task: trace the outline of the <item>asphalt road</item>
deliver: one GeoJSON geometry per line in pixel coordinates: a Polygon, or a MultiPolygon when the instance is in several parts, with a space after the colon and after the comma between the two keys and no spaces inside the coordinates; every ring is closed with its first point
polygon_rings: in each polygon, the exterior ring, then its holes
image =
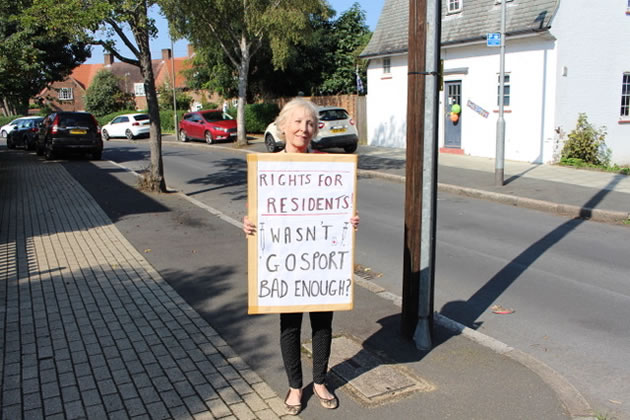
{"type": "MultiPolygon", "coordinates": [[[[627,362],[627,351],[630,347],[630,330],[626,321],[630,318],[630,261],[628,250],[630,230],[617,226],[563,218],[538,212],[445,194],[440,194],[438,202],[435,308],[447,316],[536,357],[562,374],[580,390],[600,414],[611,414],[620,419],[630,417],[630,366],[627,362]],[[511,315],[492,314],[491,307],[496,304],[516,310],[511,315]]],[[[246,195],[244,153],[199,145],[181,145],[164,143],[165,172],[168,185],[238,220],[244,215],[246,195]]],[[[361,227],[357,236],[356,263],[369,267],[375,275],[373,281],[395,294],[401,295],[403,185],[377,179],[360,179],[358,193],[361,227]]],[[[148,145],[146,141],[133,143],[107,142],[104,157],[135,170],[147,167],[148,145]]]]}

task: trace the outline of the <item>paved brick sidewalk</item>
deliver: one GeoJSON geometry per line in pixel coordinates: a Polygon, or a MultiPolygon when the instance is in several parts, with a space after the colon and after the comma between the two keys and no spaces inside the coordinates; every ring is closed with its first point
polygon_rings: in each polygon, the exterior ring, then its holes
{"type": "Polygon", "coordinates": [[[239,358],[219,335],[174,291],[121,234],[87,192],[57,163],[36,161],[33,156],[10,152],[0,160],[0,346],[0,366],[2,419],[149,418],[202,418],[275,419],[284,413],[282,402],[265,382],[239,358]]]}

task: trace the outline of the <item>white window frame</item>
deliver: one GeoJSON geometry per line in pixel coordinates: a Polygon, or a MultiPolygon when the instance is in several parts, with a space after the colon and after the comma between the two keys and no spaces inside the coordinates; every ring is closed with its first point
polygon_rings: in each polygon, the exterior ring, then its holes
{"type": "Polygon", "coordinates": [[[73,88],[71,87],[63,87],[58,89],[58,99],[61,101],[66,101],[73,100],[73,88]]]}
{"type": "Polygon", "coordinates": [[[134,83],[134,93],[136,97],[142,97],[146,96],[146,95],[143,83],[134,83]]]}
{"type": "Polygon", "coordinates": [[[465,0],[447,0],[447,14],[452,14],[461,12],[463,8],[463,1],[465,0]]]}
{"type": "Polygon", "coordinates": [[[620,113],[620,117],[625,120],[626,119],[630,119],[630,72],[623,72],[622,85],[621,100],[620,113]]]}
{"type": "MultiPolygon", "coordinates": [[[[509,107],[511,103],[511,74],[505,71],[504,76],[504,106],[509,107]]],[[[497,106],[499,106],[499,102],[500,96],[499,98],[500,84],[500,75],[501,74],[497,73],[497,106]]]]}
{"type": "Polygon", "coordinates": [[[391,75],[391,59],[390,57],[387,57],[383,58],[383,74],[389,75],[390,73],[391,75]]]}

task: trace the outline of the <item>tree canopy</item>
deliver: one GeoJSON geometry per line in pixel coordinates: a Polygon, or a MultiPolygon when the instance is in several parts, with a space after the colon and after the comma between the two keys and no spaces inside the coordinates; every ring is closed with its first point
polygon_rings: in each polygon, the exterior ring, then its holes
{"type": "Polygon", "coordinates": [[[135,109],[135,103],[132,96],[121,89],[121,79],[107,70],[101,70],[96,75],[86,92],[86,110],[100,116],[127,109],[135,109]]]}
{"type": "Polygon", "coordinates": [[[41,26],[36,24],[28,26],[23,25],[18,18],[19,14],[28,6],[29,2],[13,0],[4,0],[0,5],[0,98],[2,102],[2,110],[5,115],[24,114],[28,106],[28,100],[33,97],[51,82],[62,80],[71,73],[72,69],[90,57],[90,50],[87,44],[60,34],[50,33],[41,26]]]}
{"type": "Polygon", "coordinates": [[[328,11],[323,0],[248,0],[234,1],[222,0],[218,1],[204,0],[160,0],[159,2],[173,29],[177,34],[191,41],[196,48],[214,44],[221,50],[225,60],[215,60],[217,65],[228,63],[235,71],[238,76],[238,101],[237,122],[238,144],[247,143],[245,131],[244,114],[252,58],[258,53],[264,44],[268,43],[271,53],[271,62],[275,68],[285,68],[291,47],[307,37],[310,30],[309,17],[314,14],[324,14],[328,11]]]}
{"type": "MultiPolygon", "coordinates": [[[[273,53],[271,45],[267,40],[263,41],[256,55],[251,57],[248,79],[247,101],[251,102],[257,98],[285,96],[294,96],[301,92],[310,95],[323,95],[356,93],[356,77],[357,69],[364,86],[367,63],[357,58],[369,40],[371,34],[365,22],[365,13],[356,2],[352,7],[335,19],[336,12],[329,7],[324,14],[311,14],[308,18],[309,28],[299,42],[289,46],[286,52],[284,68],[279,68],[273,65],[273,53]]],[[[188,72],[187,77],[190,87],[198,89],[207,89],[227,97],[238,96],[238,79],[234,68],[227,57],[217,43],[207,43],[197,47],[192,67],[188,72]]]]}
{"type": "Polygon", "coordinates": [[[150,135],[151,141],[151,162],[149,170],[144,177],[143,187],[153,191],[166,191],[162,161],[160,116],[150,51],[150,39],[157,34],[155,23],[148,15],[149,8],[155,4],[155,0],[32,0],[32,4],[23,14],[21,18],[22,23],[27,26],[41,25],[50,34],[59,34],[79,41],[102,46],[119,60],[139,67],[143,77],[148,109],[151,121],[150,135]],[[117,49],[114,41],[116,37],[132,52],[133,57],[123,56],[117,49]],[[127,35],[126,28],[132,33],[131,37],[127,35]]]}

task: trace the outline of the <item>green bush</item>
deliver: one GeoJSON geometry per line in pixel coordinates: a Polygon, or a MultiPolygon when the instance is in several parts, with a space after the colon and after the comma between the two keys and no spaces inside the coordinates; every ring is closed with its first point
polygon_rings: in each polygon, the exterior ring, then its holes
{"type": "MultiPolygon", "coordinates": [[[[269,123],[273,121],[279,112],[278,104],[272,103],[258,103],[256,104],[247,104],[245,107],[245,125],[247,133],[263,133],[269,123]]],[[[226,112],[234,118],[236,118],[237,113],[237,107],[230,106],[226,112]]]]}
{"type": "Polygon", "coordinates": [[[134,113],[138,113],[138,111],[134,110],[121,110],[98,117],[96,117],[98,122],[101,127],[106,124],[110,122],[116,117],[120,115],[134,113]]]}
{"type": "Polygon", "coordinates": [[[17,118],[25,116],[23,115],[15,115],[13,116],[0,116],[0,126],[3,126],[7,124],[17,118]]]}
{"type": "MultiPolygon", "coordinates": [[[[161,110],[160,113],[160,117],[161,127],[162,133],[175,133],[176,131],[174,126],[173,115],[173,110],[161,110]]],[[[185,110],[178,110],[177,113],[178,118],[178,122],[182,120],[183,115],[189,111],[185,110]]]]}
{"type": "Polygon", "coordinates": [[[120,78],[107,70],[101,70],[96,75],[92,83],[86,92],[85,101],[86,110],[92,113],[96,116],[100,116],[108,114],[135,106],[135,103],[132,95],[123,91],[120,87],[122,83],[120,78]]]}
{"type": "Polygon", "coordinates": [[[611,152],[605,143],[606,131],[606,127],[596,128],[588,121],[585,113],[580,113],[578,117],[576,128],[570,132],[561,152],[561,159],[566,162],[571,159],[577,159],[588,164],[608,166],[609,165],[611,152]]]}
{"type": "MultiPolygon", "coordinates": [[[[173,92],[170,83],[166,82],[158,88],[158,98],[159,106],[160,110],[173,110],[173,92]]],[[[180,90],[176,89],[175,94],[176,101],[176,105],[178,110],[189,110],[192,101],[192,97],[180,90]]]]}

